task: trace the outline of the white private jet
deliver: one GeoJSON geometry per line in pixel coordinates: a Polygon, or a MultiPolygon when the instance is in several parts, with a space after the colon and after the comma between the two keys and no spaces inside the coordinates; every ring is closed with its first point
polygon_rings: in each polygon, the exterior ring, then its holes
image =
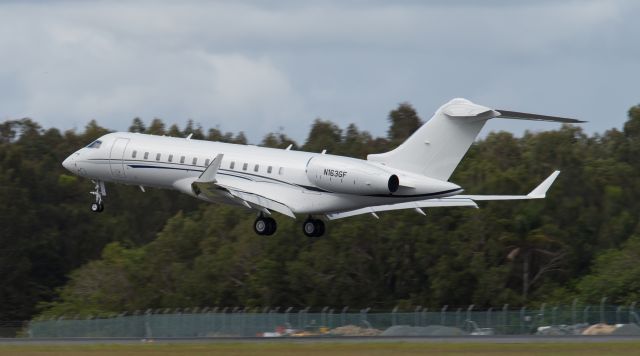
{"type": "Polygon", "coordinates": [[[274,211],[293,218],[297,215],[308,216],[302,226],[304,234],[311,237],[321,236],[325,229],[323,220],[332,220],[368,213],[377,218],[376,212],[404,209],[412,209],[425,216],[422,208],[459,206],[476,207],[476,201],[542,199],[560,172],[554,172],[528,195],[462,195],[463,188],[448,181],[453,172],[487,121],[494,118],[552,121],[564,123],[582,123],[578,120],[493,109],[475,104],[465,99],[456,98],[450,101],[438,109],[432,118],[395,149],[385,153],[368,155],[366,160],[320,153],[299,152],[288,149],[278,149],[170,137],[121,132],[107,134],[67,157],[61,165],[73,173],[93,180],[95,201],[91,206],[92,212],[101,212],[106,191],[104,182],[113,182],[139,186],[144,193],[145,186],[172,189],[208,202],[232,204],[256,211],[258,215],[253,228],[259,235],[272,235],[276,230],[276,222],[271,216],[274,211]]]}

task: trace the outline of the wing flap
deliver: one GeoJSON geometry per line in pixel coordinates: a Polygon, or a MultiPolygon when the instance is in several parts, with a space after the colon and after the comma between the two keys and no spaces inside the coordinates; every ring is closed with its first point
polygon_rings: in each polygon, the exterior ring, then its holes
{"type": "Polygon", "coordinates": [[[278,212],[284,215],[286,215],[295,219],[295,216],[291,209],[286,205],[275,200],[254,193],[237,190],[232,187],[221,185],[220,186],[227,189],[230,194],[239,199],[252,205],[258,206],[258,210],[263,210],[259,208],[262,208],[278,212]]]}

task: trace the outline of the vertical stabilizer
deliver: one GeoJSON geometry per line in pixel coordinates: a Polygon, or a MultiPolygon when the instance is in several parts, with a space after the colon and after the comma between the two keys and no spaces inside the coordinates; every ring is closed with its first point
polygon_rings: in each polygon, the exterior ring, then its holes
{"type": "Polygon", "coordinates": [[[480,132],[487,120],[500,115],[500,113],[489,108],[475,104],[468,100],[460,98],[456,98],[445,104],[437,110],[434,116],[398,147],[391,151],[380,154],[371,154],[366,158],[370,161],[383,163],[388,166],[424,175],[441,180],[448,180],[480,132]]]}

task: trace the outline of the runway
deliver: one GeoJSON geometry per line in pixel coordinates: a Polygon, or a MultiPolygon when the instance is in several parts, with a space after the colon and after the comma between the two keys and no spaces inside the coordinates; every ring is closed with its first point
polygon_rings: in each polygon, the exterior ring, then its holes
{"type": "Polygon", "coordinates": [[[514,344],[537,343],[597,343],[620,342],[640,342],[640,336],[537,336],[462,336],[440,337],[277,337],[273,338],[251,337],[182,338],[155,338],[151,339],[131,338],[0,338],[0,345],[90,345],[95,344],[116,345],[121,344],[125,345],[151,343],[162,344],[241,343],[268,344],[288,343],[299,344],[315,343],[338,344],[371,343],[395,343],[470,344],[514,344]]]}

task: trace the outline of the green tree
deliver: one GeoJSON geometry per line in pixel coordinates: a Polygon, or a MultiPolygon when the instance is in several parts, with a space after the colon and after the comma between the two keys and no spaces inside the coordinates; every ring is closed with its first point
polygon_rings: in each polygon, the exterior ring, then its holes
{"type": "Polygon", "coordinates": [[[359,131],[355,124],[350,124],[347,128],[343,138],[341,147],[337,153],[366,160],[366,155],[370,153],[374,153],[372,145],[373,140],[371,136],[368,132],[364,131],[363,132],[359,131]]]}
{"type": "Polygon", "coordinates": [[[193,120],[189,119],[182,133],[182,135],[187,136],[191,134],[192,134],[192,138],[195,139],[201,140],[205,138],[202,128],[199,124],[197,125],[194,124],[193,120]]]}
{"type": "Polygon", "coordinates": [[[165,127],[165,125],[162,120],[158,118],[154,118],[149,126],[146,131],[147,134],[157,135],[161,136],[166,134],[165,127]]]}
{"type": "Polygon", "coordinates": [[[603,296],[608,297],[608,302],[614,304],[627,305],[640,300],[640,264],[638,264],[640,257],[640,236],[636,234],[625,242],[619,249],[608,250],[600,254],[596,259],[592,269],[592,273],[584,277],[578,282],[577,287],[580,299],[588,303],[598,303],[603,296]]]}
{"type": "Polygon", "coordinates": [[[405,140],[422,125],[422,122],[416,111],[411,104],[406,102],[399,104],[398,108],[389,113],[389,117],[390,127],[388,133],[388,137],[394,147],[399,145],[405,140]]]}
{"type": "Polygon", "coordinates": [[[330,153],[334,153],[339,149],[342,139],[342,130],[332,122],[323,120],[318,118],[314,121],[307,139],[301,150],[312,152],[319,152],[326,150],[330,153]]]}
{"type": "Polygon", "coordinates": [[[298,149],[297,143],[282,133],[268,133],[263,139],[260,145],[262,146],[274,148],[287,148],[290,144],[294,150],[298,149]]]}
{"type": "MultiPolygon", "coordinates": [[[[253,213],[235,207],[206,204],[175,192],[149,189],[144,194],[135,187],[108,184],[109,209],[97,216],[86,209],[91,182],[67,173],[59,163],[72,152],[110,131],[91,121],[82,132],[44,129],[31,119],[9,120],[0,124],[0,277],[4,280],[0,292],[0,319],[28,319],[39,301],[48,315],[107,313],[150,308],[224,305],[269,306],[339,306],[389,308],[399,304],[433,307],[474,304],[478,306],[566,301],[574,297],[593,303],[606,294],[614,304],[637,300],[637,272],[633,265],[640,214],[640,166],[638,156],[639,109],[633,107],[623,130],[612,129],[601,134],[587,135],[580,128],[568,126],[540,133],[526,132],[521,138],[505,132],[492,133],[473,145],[452,179],[472,194],[524,194],[557,168],[563,172],[544,200],[532,202],[480,202],[480,209],[453,208],[427,209],[427,218],[412,210],[379,214],[380,221],[368,215],[330,222],[327,236],[312,241],[301,235],[299,221],[278,217],[278,232],[268,239],[257,239],[252,230],[253,213]]],[[[329,121],[315,120],[303,150],[322,151],[364,158],[368,153],[391,149],[390,139],[403,140],[412,130],[400,130],[387,138],[375,138],[351,124],[343,130],[329,121]]],[[[224,133],[218,128],[205,130],[189,121],[181,131],[176,124],[170,131],[182,136],[202,130],[210,140],[246,143],[244,134],[224,133]]],[[[261,144],[281,148],[292,142],[284,133],[267,135],[261,144]]],[[[144,132],[165,135],[165,125],[156,118],[144,132]]],[[[415,113],[413,131],[420,124],[415,113]]]]}
{"type": "Polygon", "coordinates": [[[183,137],[184,135],[184,133],[179,129],[178,125],[174,124],[170,126],[167,132],[167,135],[173,137],[183,137]]]}
{"type": "Polygon", "coordinates": [[[146,128],[144,123],[139,117],[135,117],[137,118],[134,118],[130,127],[129,128],[129,132],[140,133],[144,133],[146,132],[146,128]]]}

